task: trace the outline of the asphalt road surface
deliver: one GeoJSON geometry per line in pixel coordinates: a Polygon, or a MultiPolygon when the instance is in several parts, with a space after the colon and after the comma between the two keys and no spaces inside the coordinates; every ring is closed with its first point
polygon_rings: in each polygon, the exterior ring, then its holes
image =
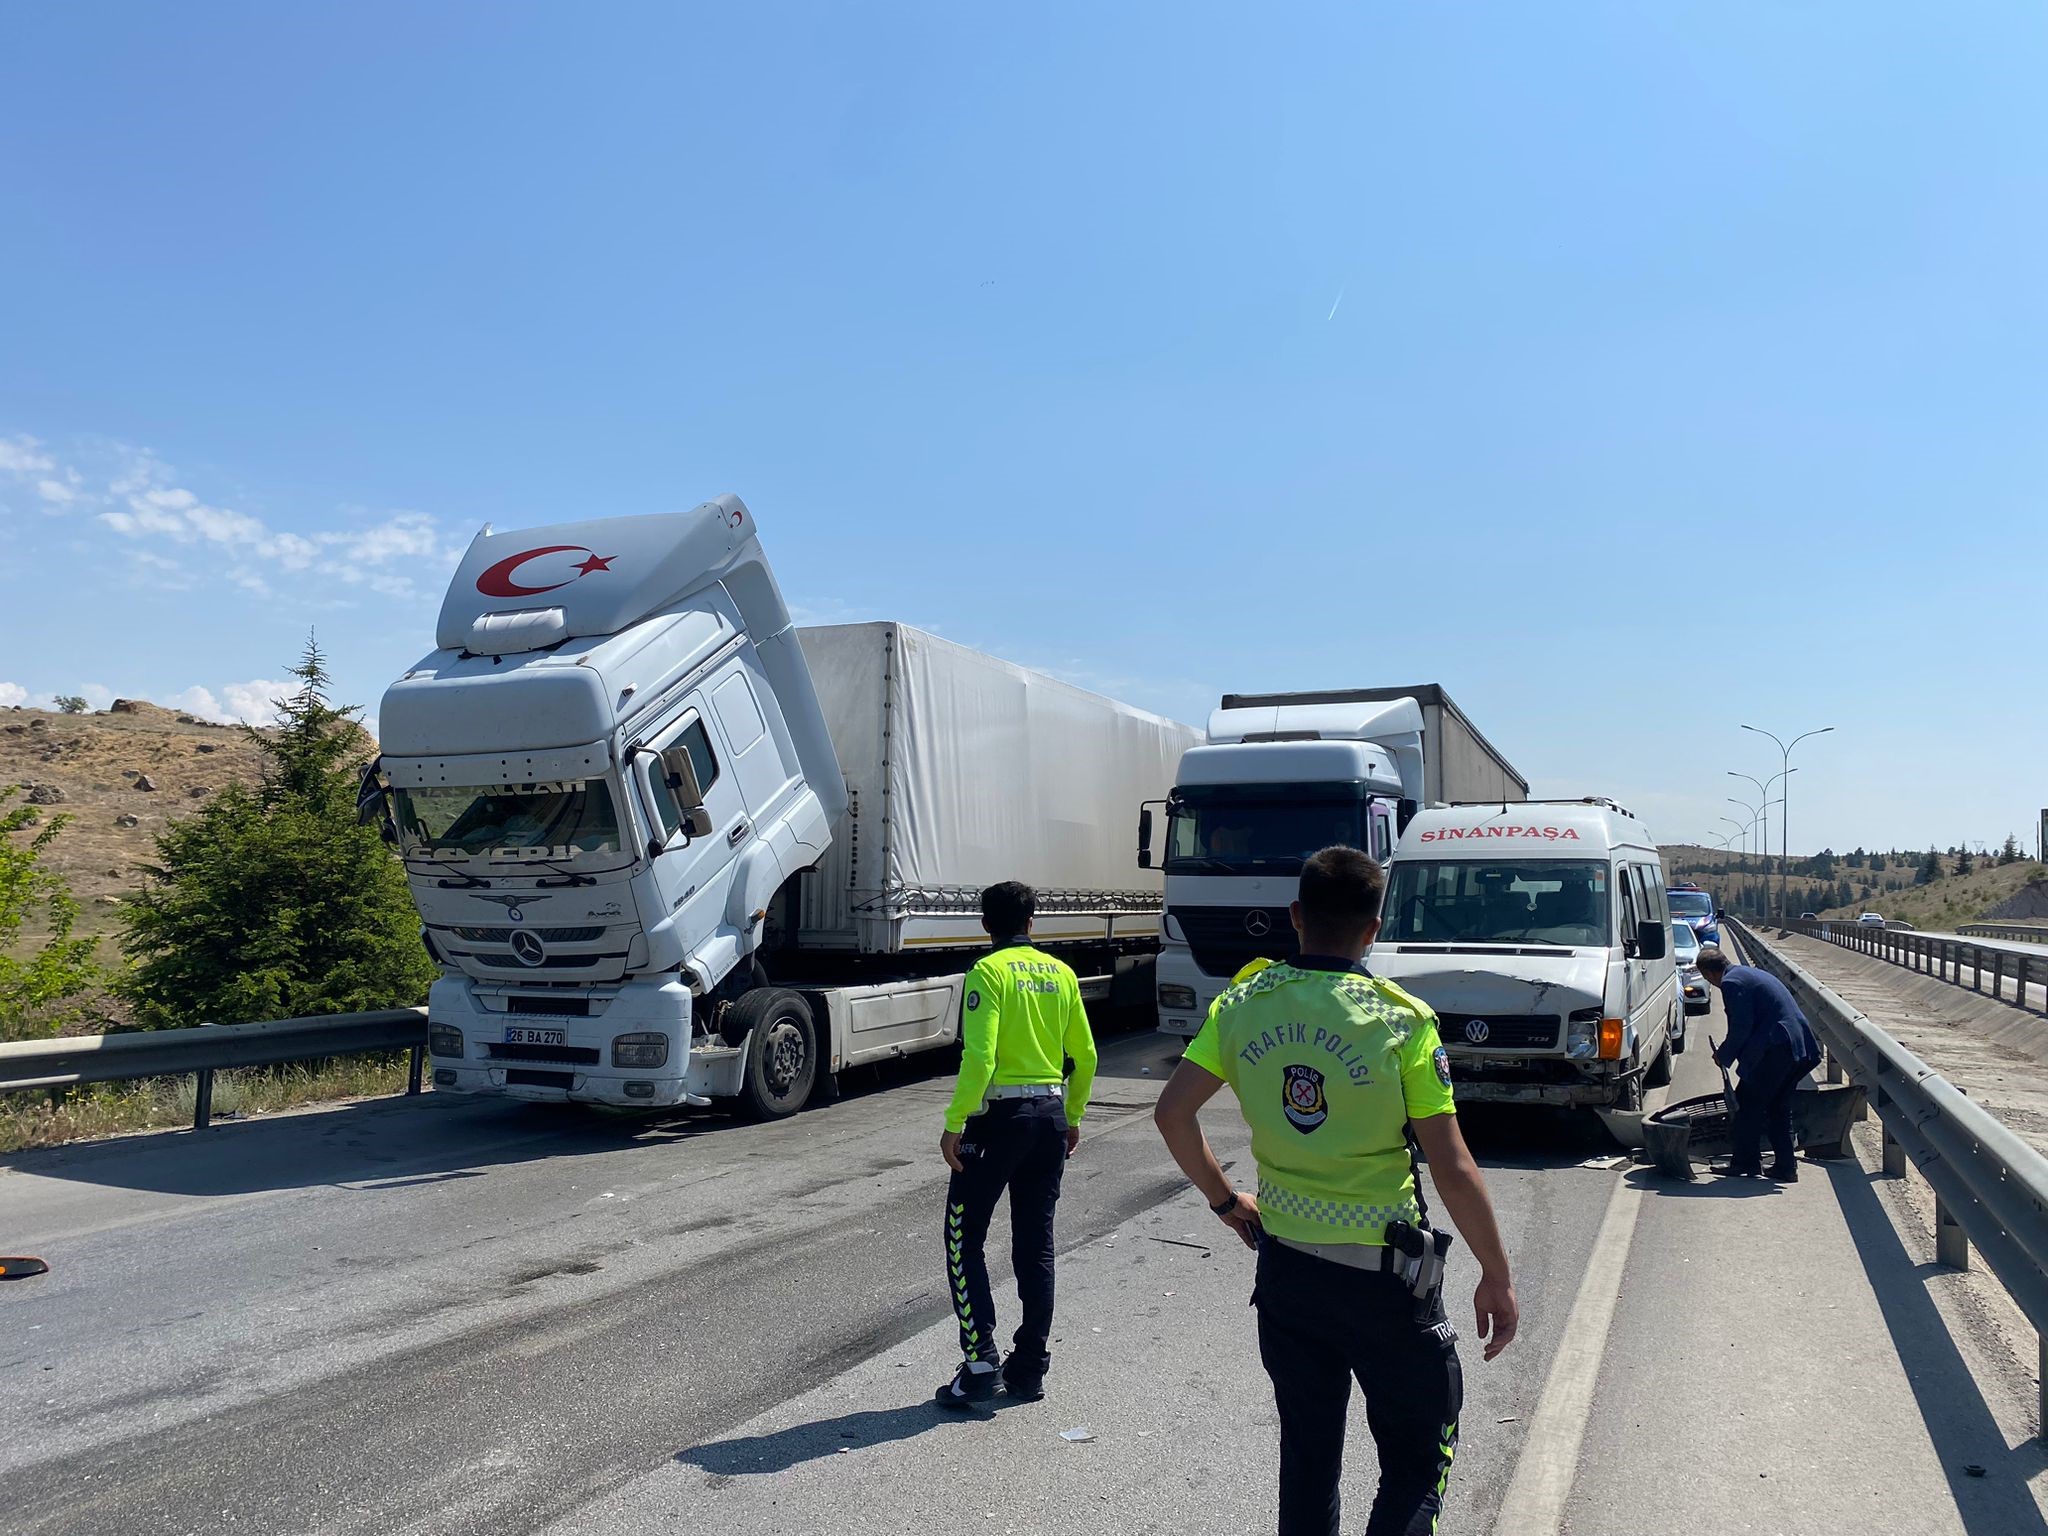
{"type": "MultiPolygon", "coordinates": [[[[1083,1529],[1237,1531],[1270,1524],[1274,1462],[1270,1397],[1250,1346],[1249,1267],[1169,1164],[1148,1112],[1178,1047],[1147,1033],[1106,1040],[1097,1102],[1059,1207],[1063,1286],[1053,1401],[962,1428],[941,1423],[923,1401],[950,1365],[938,1225],[944,1171],[935,1144],[950,1077],[936,1065],[866,1082],[835,1106],[764,1126],[702,1113],[628,1120],[431,1095],[25,1155],[0,1174],[0,1251],[40,1253],[52,1273],[0,1289],[0,1506],[10,1533],[673,1531],[715,1516],[725,1531],[819,1528],[889,1530],[971,1517],[976,1529],[1068,1529],[1073,1509],[1045,1504],[1047,1480],[998,1496],[994,1465],[1015,1476],[1077,1447],[1054,1433],[1096,1416],[1091,1457],[1047,1469],[1119,1504],[1083,1529]]],[[[1444,1529],[1491,1529],[1540,1403],[1561,1378],[1614,1371],[1607,1333],[1629,1335],[1627,1372],[1652,1373],[1667,1325],[1726,1259],[1681,1201],[1656,1214],[1657,1294],[1621,1281],[1612,1330],[1574,1319],[1588,1268],[1645,1262],[1643,1241],[1614,1253],[1616,1192],[1637,1179],[1590,1116],[1465,1112],[1500,1208],[1524,1310],[1524,1339],[1489,1366],[1468,1342],[1466,1427],[1444,1529]]],[[[1243,1158],[1244,1131],[1225,1098],[1205,1118],[1220,1155],[1243,1158]]],[[[1633,1467],[1605,1504],[1655,1509],[1658,1488],[1633,1467]]],[[[1702,1048],[1680,1060],[1680,1095],[1719,1082],[1702,1048]]],[[[1370,1448],[1356,1425],[1347,1496],[1368,1496],[1370,1448]]],[[[1597,1459],[1558,1451],[1563,1498],[1597,1459]]],[[[1461,1247],[1451,1279],[1454,1312],[1475,1278],[1461,1247]]],[[[1903,1455],[1900,1479],[1940,1479],[1903,1455]]]]}

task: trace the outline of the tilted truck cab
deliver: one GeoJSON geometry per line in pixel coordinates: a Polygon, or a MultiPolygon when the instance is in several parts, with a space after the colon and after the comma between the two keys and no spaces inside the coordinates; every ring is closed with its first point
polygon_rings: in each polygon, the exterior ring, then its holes
{"type": "Polygon", "coordinates": [[[442,975],[429,996],[429,1049],[439,1090],[652,1107],[731,1096],[759,1115],[791,1114],[848,1066],[950,1045],[957,1038],[959,978],[986,945],[974,903],[980,886],[1015,877],[1041,887],[1040,941],[1072,961],[1098,997],[1119,980],[1150,990],[1160,902],[1158,877],[1132,878],[1116,843],[1131,799],[1162,791],[1192,731],[899,624],[795,630],[742,502],[726,495],[690,511],[479,535],[457,570],[438,621],[438,648],[392,685],[381,704],[382,756],[366,783],[365,807],[383,808],[442,975]]]}
{"type": "Polygon", "coordinates": [[[847,795],[800,645],[744,504],[729,495],[685,512],[477,536],[454,576],[436,628],[439,647],[389,688],[380,707],[381,769],[401,850],[429,944],[446,969],[429,997],[430,1036],[438,1088],[626,1104],[671,1104],[733,1088],[734,1051],[693,1045],[692,1014],[754,950],[768,906],[784,883],[822,858],[847,795]]]}

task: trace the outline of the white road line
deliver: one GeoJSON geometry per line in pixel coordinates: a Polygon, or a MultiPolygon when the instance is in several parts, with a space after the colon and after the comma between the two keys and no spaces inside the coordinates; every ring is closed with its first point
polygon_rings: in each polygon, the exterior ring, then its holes
{"type": "Polygon", "coordinates": [[[1531,1418],[1529,1431],[1493,1528],[1494,1536],[1556,1536],[1562,1528],[1566,1502],[1573,1483],[1587,1419],[1643,1197],[1642,1187],[1623,1178],[1617,1180],[1550,1373],[1531,1418]]]}

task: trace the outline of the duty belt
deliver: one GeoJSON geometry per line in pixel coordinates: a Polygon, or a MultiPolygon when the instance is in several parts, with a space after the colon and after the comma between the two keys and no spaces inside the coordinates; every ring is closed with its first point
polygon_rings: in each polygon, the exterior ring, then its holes
{"type": "Polygon", "coordinates": [[[1299,1252],[1348,1267],[1371,1272],[1387,1272],[1394,1267],[1395,1250],[1381,1244],[1318,1243],[1287,1238],[1268,1232],[1269,1240],[1299,1252]]]}
{"type": "Polygon", "coordinates": [[[984,1097],[988,1100],[1043,1098],[1064,1099],[1064,1083],[1030,1083],[991,1086],[984,1097]]]}

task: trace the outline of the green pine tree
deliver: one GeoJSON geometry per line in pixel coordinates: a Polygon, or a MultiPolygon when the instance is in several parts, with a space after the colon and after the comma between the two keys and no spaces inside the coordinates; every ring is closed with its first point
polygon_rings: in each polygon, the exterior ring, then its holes
{"type": "Polygon", "coordinates": [[[1972,853],[1969,846],[1965,844],[1959,849],[1953,873],[1958,876],[1966,875],[1972,872],[1975,866],[1972,853]]]}
{"type": "Polygon", "coordinates": [[[274,731],[243,727],[263,756],[257,787],[231,785],[218,792],[190,819],[175,821],[157,838],[158,864],[148,871],[152,883],[127,907],[125,947],[137,962],[128,988],[152,1025],[241,1022],[418,1004],[437,971],[423,949],[402,869],[375,829],[358,825],[355,810],[356,777],[371,745],[356,724],[358,710],[330,703],[325,659],[310,637],[302,661],[292,671],[303,687],[279,705],[274,731]]]}
{"type": "Polygon", "coordinates": [[[1937,850],[1930,847],[1921,860],[1914,878],[1915,885],[1923,885],[1942,878],[1944,871],[1941,856],[1937,850]]]}
{"type": "Polygon", "coordinates": [[[1997,857],[1997,863],[2002,866],[2020,862],[2023,856],[2016,834],[2009,833],[1997,857]]]}
{"type": "Polygon", "coordinates": [[[11,804],[19,791],[11,786],[0,790],[0,1042],[54,1036],[101,978],[95,959],[96,939],[72,936],[79,909],[64,881],[42,864],[43,854],[71,818],[58,814],[26,841],[15,836],[37,825],[42,813],[34,806],[11,804]],[[36,938],[24,945],[22,935],[33,919],[36,938]]]}

